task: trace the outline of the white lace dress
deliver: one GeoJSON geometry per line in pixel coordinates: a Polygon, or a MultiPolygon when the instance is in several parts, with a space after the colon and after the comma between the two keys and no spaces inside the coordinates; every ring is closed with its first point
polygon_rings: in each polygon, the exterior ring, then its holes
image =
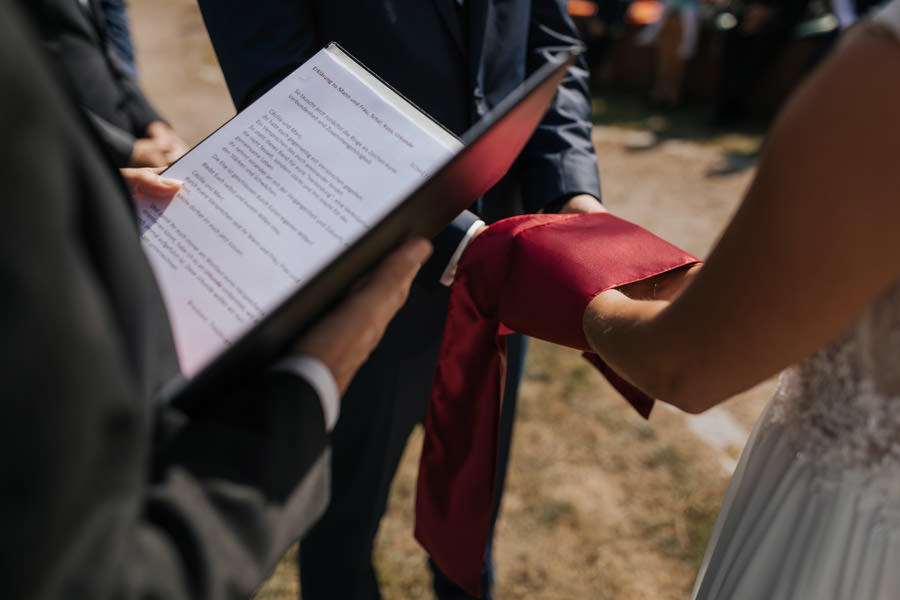
{"type": "MultiPolygon", "coordinates": [[[[700,600],[777,600],[781,599],[854,600],[900,599],[900,281],[840,339],[782,375],[778,390],[760,419],[743,454],[725,498],[694,588],[693,598],[700,600]]],[[[895,0],[877,17],[900,35],[900,0],[895,0]]]]}

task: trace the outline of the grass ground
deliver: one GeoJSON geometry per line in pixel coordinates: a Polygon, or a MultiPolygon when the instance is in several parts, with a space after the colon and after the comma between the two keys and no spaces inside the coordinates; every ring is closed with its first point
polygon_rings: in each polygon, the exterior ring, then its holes
{"type": "Polygon", "coordinates": [[[648,133],[650,143],[657,145],[668,140],[681,140],[718,150],[731,164],[751,166],[760,152],[765,132],[760,123],[725,129],[710,127],[707,123],[708,107],[693,105],[662,111],[648,108],[644,99],[632,92],[621,92],[613,90],[599,90],[594,92],[593,105],[593,122],[601,126],[625,128],[648,133]]]}
{"type": "MultiPolygon", "coordinates": [[[[497,598],[585,599],[687,598],[728,477],[691,433],[685,430],[679,414],[657,407],[650,423],[639,417],[576,352],[533,341],[521,394],[509,476],[496,540],[497,598]]],[[[385,599],[430,598],[425,555],[411,538],[416,464],[422,432],[412,438],[393,487],[389,508],[378,537],[375,561],[385,599]]],[[[257,596],[258,600],[296,598],[297,584],[293,551],[257,596]]]]}

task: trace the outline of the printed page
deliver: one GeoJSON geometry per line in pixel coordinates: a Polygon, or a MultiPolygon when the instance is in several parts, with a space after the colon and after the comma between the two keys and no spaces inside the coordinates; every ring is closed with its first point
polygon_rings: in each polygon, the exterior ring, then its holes
{"type": "Polygon", "coordinates": [[[461,148],[459,140],[405,107],[398,109],[396,94],[371,77],[361,79],[340,52],[323,50],[166,170],[165,175],[183,181],[183,188],[169,203],[147,198],[137,199],[142,241],[161,288],[171,321],[182,371],[189,378],[351,245],[461,148]]]}

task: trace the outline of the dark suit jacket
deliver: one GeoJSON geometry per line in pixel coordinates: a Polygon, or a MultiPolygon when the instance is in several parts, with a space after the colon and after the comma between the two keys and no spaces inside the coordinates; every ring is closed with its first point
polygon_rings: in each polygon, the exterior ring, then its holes
{"type": "Polygon", "coordinates": [[[0,313],[4,322],[0,346],[0,479],[4,487],[0,500],[0,577],[5,598],[247,598],[326,504],[329,454],[322,410],[317,395],[301,380],[288,376],[272,377],[210,401],[211,410],[190,416],[156,405],[155,394],[177,369],[164,307],[137,239],[137,229],[124,186],[83,120],[62,95],[26,30],[18,10],[7,0],[0,0],[0,86],[6,91],[0,109],[0,125],[8,150],[0,164],[5,200],[0,229],[0,313]]]}
{"type": "MultiPolygon", "coordinates": [[[[542,65],[554,50],[579,43],[577,34],[561,0],[466,0],[462,10],[455,0],[198,0],[201,10],[236,106],[241,109],[330,41],[337,41],[381,77],[454,132],[461,133],[542,65]]],[[[489,222],[523,212],[536,212],[555,200],[583,192],[600,197],[597,160],[591,141],[591,101],[587,69],[583,64],[572,68],[551,108],[508,177],[473,208],[489,222]]],[[[389,330],[385,342],[416,351],[423,336],[431,341],[442,332],[444,302],[418,301],[415,286],[411,302],[418,314],[412,319],[410,306],[404,309],[389,330]]],[[[434,283],[474,217],[466,212],[435,241],[435,251],[417,280],[434,283]]]]}
{"type": "Polygon", "coordinates": [[[148,124],[162,119],[146,99],[135,81],[128,75],[121,58],[106,35],[102,11],[90,1],[89,7],[82,7],[78,0],[21,0],[17,3],[30,15],[46,49],[61,68],[61,72],[69,78],[70,84],[83,108],[87,111],[106,144],[110,146],[118,166],[126,166],[130,160],[135,139],[144,137],[148,124]]]}

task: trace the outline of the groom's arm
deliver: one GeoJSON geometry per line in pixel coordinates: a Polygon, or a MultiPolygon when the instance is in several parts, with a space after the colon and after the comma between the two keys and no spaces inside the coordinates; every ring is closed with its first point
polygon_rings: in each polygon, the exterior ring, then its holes
{"type": "MultiPolygon", "coordinates": [[[[582,196],[592,196],[598,205],[601,198],[601,189],[596,155],[591,138],[592,124],[592,103],[588,65],[582,57],[577,63],[570,67],[542,121],[524,149],[517,165],[525,212],[595,212],[595,208],[585,209],[595,203],[583,202],[582,196]]],[[[554,0],[531,0],[531,23],[528,42],[527,72],[532,73],[552,61],[559,50],[581,44],[580,38],[563,4],[554,0]]]]}

